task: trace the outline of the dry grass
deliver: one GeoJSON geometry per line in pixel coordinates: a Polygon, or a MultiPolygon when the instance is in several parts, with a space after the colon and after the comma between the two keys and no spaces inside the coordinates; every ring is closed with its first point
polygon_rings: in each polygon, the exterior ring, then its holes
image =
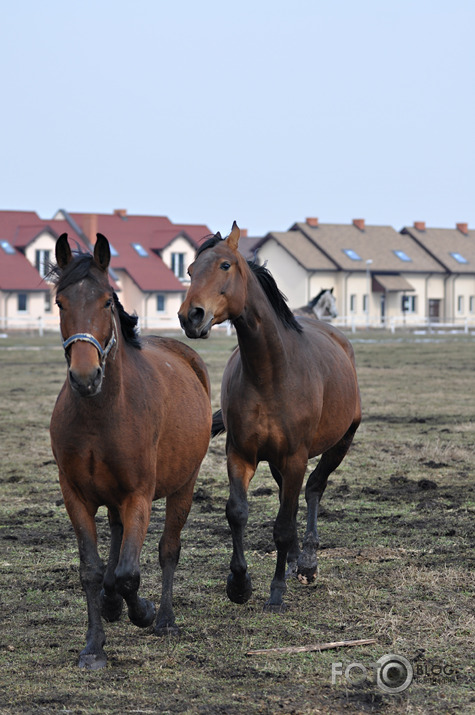
{"type": "MultiPolygon", "coordinates": [[[[175,585],[175,609],[182,631],[181,639],[161,641],[123,621],[107,626],[109,665],[103,672],[85,673],[76,668],[77,655],[84,642],[86,611],[79,583],[77,550],[72,530],[63,507],[49,445],[48,422],[66,368],[55,336],[42,339],[10,338],[0,344],[2,463],[0,475],[0,576],[3,621],[0,632],[0,713],[60,712],[81,713],[369,713],[467,713],[474,710],[472,658],[474,630],[473,519],[475,504],[473,456],[475,412],[474,338],[451,336],[436,343],[418,342],[409,336],[373,341],[374,335],[356,335],[355,344],[365,416],[351,452],[331,479],[324,499],[320,531],[322,546],[317,583],[306,588],[292,581],[287,594],[288,611],[282,615],[262,613],[275,563],[272,527],[278,497],[266,465],[261,465],[250,487],[250,515],[247,532],[247,554],[254,585],[253,597],[244,607],[228,602],[224,589],[231,548],[224,510],[227,494],[223,436],[213,441],[201,471],[196,497],[184,535],[182,554],[175,585]],[[331,683],[332,662],[370,664],[388,652],[408,657],[416,672],[413,684],[400,695],[379,690],[369,667],[367,680],[354,686],[342,677],[331,683]],[[247,657],[247,650],[375,637],[378,643],[349,650],[247,657]]],[[[163,505],[155,506],[142,560],[144,593],[158,599],[157,544],[163,521],[163,505]]],[[[235,340],[221,334],[191,345],[203,354],[212,376],[214,409],[218,406],[220,375],[235,340]]],[[[106,550],[107,525],[103,509],[98,522],[103,554],[106,550]]]]}

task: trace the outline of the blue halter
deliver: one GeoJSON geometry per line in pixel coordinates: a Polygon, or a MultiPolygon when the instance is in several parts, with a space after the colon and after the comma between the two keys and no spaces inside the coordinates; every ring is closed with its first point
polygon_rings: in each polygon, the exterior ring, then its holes
{"type": "Polygon", "coordinates": [[[104,349],[97,339],[92,335],[88,333],[78,333],[71,336],[63,341],[63,347],[66,353],[67,348],[74,343],[79,341],[91,343],[98,351],[101,361],[101,369],[104,369],[106,359],[111,350],[117,342],[115,334],[116,325],[115,324],[115,320],[113,317],[113,329],[111,337],[104,349]]]}

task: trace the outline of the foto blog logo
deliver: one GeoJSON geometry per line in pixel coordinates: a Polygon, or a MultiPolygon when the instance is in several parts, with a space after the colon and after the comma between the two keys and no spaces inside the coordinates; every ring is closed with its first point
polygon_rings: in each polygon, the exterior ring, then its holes
{"type": "Polygon", "coordinates": [[[332,668],[331,681],[334,686],[338,678],[345,678],[347,682],[353,685],[361,684],[371,675],[375,677],[378,688],[384,692],[389,693],[398,693],[407,689],[413,681],[414,674],[412,665],[405,657],[394,654],[387,654],[378,659],[375,663],[364,664],[357,662],[353,662],[349,664],[343,669],[343,662],[332,662],[332,668]]]}

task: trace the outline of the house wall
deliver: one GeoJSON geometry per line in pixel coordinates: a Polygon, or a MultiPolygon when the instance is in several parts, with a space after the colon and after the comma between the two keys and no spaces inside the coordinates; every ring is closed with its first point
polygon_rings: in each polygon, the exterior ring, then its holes
{"type": "Polygon", "coordinates": [[[172,264],[172,260],[171,257],[172,253],[181,253],[185,254],[184,262],[185,274],[183,281],[184,284],[189,285],[190,282],[187,273],[188,266],[194,261],[195,254],[195,250],[185,238],[179,236],[174,241],[161,251],[161,257],[166,266],[171,268],[172,264]]]}
{"type": "Polygon", "coordinates": [[[45,312],[45,292],[13,291],[0,291],[0,327],[2,330],[9,329],[28,329],[40,327],[41,325],[50,329],[59,329],[59,322],[57,316],[45,312]],[[18,294],[25,294],[27,297],[25,311],[18,311],[18,294]]]}
{"type": "Polygon", "coordinates": [[[286,295],[290,309],[295,309],[307,304],[313,295],[309,295],[309,283],[308,272],[302,267],[275,241],[271,239],[264,244],[259,250],[259,261],[262,265],[267,262],[267,267],[276,281],[279,289],[286,295]]]}
{"type": "Polygon", "coordinates": [[[186,293],[186,286],[183,287],[183,292],[163,292],[159,291],[147,293],[143,293],[125,271],[117,270],[116,274],[119,281],[120,292],[118,296],[125,310],[130,313],[136,313],[139,317],[139,324],[141,329],[179,329],[180,325],[177,314],[186,293]],[[164,296],[164,311],[157,311],[157,297],[160,294],[164,296]]]}

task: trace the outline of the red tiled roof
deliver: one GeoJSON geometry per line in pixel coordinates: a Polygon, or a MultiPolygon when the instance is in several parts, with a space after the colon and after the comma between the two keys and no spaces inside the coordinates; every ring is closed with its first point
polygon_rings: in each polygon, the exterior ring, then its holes
{"type": "Polygon", "coordinates": [[[5,291],[48,291],[49,289],[45,282],[42,280],[40,275],[23,254],[17,251],[13,254],[6,253],[0,247],[0,290],[5,291]]]}

